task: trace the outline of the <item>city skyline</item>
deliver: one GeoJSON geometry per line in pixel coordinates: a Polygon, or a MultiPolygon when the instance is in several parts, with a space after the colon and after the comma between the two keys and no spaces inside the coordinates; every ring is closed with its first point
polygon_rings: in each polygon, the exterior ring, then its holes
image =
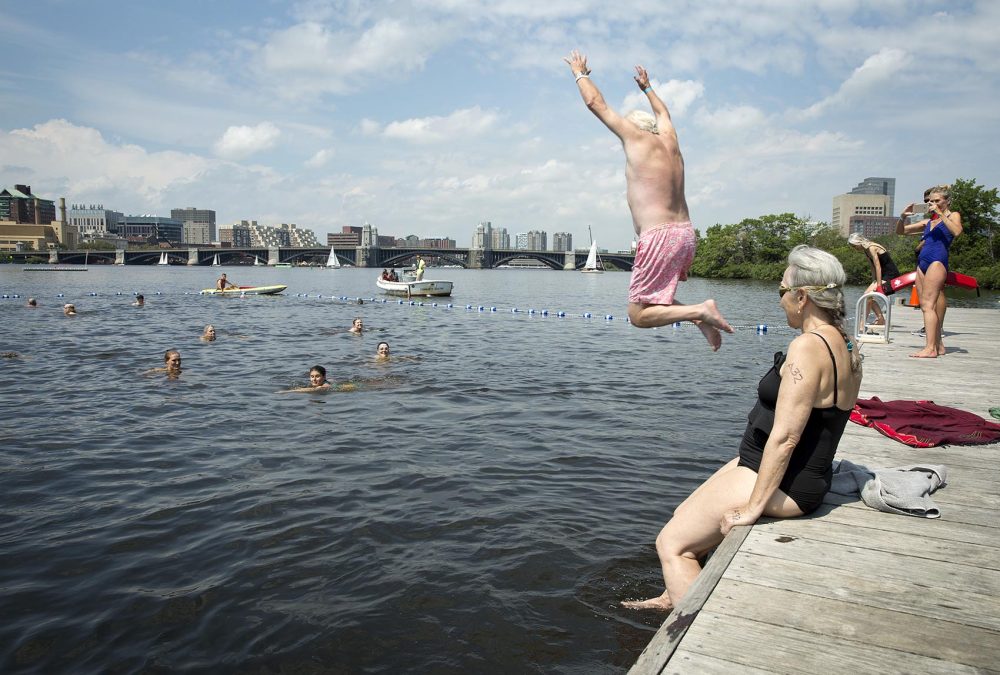
{"type": "Polygon", "coordinates": [[[510,232],[570,232],[581,243],[589,226],[602,248],[626,249],[634,237],[624,193],[624,161],[619,142],[585,109],[563,58],[574,47],[589,55],[593,79],[616,110],[642,106],[642,97],[631,78],[633,64],[642,63],[671,109],[686,161],[688,200],[697,229],[783,211],[826,222],[831,196],[847,191],[865,176],[895,176],[898,205],[918,199],[926,186],[964,177],[997,186],[996,143],[982,140],[996,124],[998,3],[906,0],[875,6],[854,2],[755,0],[741,4],[689,1],[624,9],[589,0],[541,7],[525,3],[349,3],[312,0],[286,5],[254,3],[236,8],[183,2],[161,7],[110,2],[94,7],[42,0],[28,12],[8,11],[0,79],[0,185],[31,184],[39,195],[75,203],[101,203],[124,213],[166,213],[193,204],[216,211],[218,224],[252,218],[265,223],[295,222],[322,237],[347,225],[376,224],[383,231],[467,240],[478,222],[488,220],[510,232]],[[961,50],[928,49],[942,34],[960,42],[961,50]]]}

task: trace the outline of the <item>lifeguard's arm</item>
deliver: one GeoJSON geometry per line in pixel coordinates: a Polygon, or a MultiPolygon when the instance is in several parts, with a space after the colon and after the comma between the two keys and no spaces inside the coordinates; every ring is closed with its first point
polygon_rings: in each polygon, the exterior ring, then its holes
{"type": "Polygon", "coordinates": [[[907,219],[914,214],[915,203],[910,203],[904,210],[897,221],[895,231],[896,235],[910,235],[917,234],[922,232],[928,219],[923,219],[917,223],[907,224],[907,219]]]}
{"type": "Polygon", "coordinates": [[[639,132],[637,127],[628,122],[608,106],[602,94],[589,78],[590,70],[587,66],[587,60],[585,55],[580,54],[576,49],[569,56],[563,59],[569,65],[575,77],[582,98],[590,111],[621,139],[639,132]]]}
{"type": "Polygon", "coordinates": [[[673,125],[669,111],[665,103],[663,102],[650,85],[647,71],[640,65],[635,65],[637,75],[634,78],[638,86],[646,95],[657,121],[657,128],[659,135],[669,135],[676,138],[676,131],[673,125]]]}
{"type": "Polygon", "coordinates": [[[963,230],[960,213],[953,211],[949,211],[949,212],[941,214],[942,223],[949,229],[954,237],[959,236],[963,230]]]}
{"type": "Polygon", "coordinates": [[[819,366],[825,356],[825,348],[820,340],[812,335],[801,335],[790,344],[786,360],[781,371],[781,379],[773,427],[766,444],[754,487],[746,506],[728,511],[723,517],[720,528],[724,536],[735,525],[751,525],[764,514],[767,505],[779,487],[793,452],[798,443],[815,403],[820,386],[821,370],[819,366]]]}

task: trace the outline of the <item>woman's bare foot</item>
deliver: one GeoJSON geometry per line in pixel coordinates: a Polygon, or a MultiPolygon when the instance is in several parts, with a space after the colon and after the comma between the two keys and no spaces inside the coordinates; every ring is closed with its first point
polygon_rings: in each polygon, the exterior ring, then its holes
{"type": "Polygon", "coordinates": [[[937,354],[938,356],[942,356],[946,354],[946,350],[943,344],[944,343],[939,343],[936,348],[937,354]]]}
{"type": "Polygon", "coordinates": [[[919,351],[908,355],[913,358],[937,358],[938,354],[937,349],[933,348],[930,349],[926,348],[919,351]]]}
{"type": "Polygon", "coordinates": [[[660,611],[671,611],[673,606],[666,592],[660,596],[641,601],[620,601],[622,606],[629,609],[652,609],[660,611]]]}

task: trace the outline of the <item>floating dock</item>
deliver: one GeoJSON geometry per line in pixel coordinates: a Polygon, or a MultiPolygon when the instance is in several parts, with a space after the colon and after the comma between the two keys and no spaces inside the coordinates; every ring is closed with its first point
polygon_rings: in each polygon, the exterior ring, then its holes
{"type": "MultiPolygon", "coordinates": [[[[911,448],[868,428],[849,422],[836,456],[874,469],[925,463],[946,465],[948,485],[931,495],[942,513],[938,520],[881,513],[856,500],[828,495],[826,504],[808,517],[784,520],[763,519],[753,526],[735,528],[717,549],[689,593],[665,621],[629,672],[635,674],[668,673],[929,673],[1000,672],[1000,444],[911,448]]],[[[866,344],[861,398],[927,400],[972,412],[994,422],[988,410],[1000,404],[1000,309],[948,309],[945,325],[946,356],[928,360],[907,357],[924,345],[924,338],[910,334],[923,325],[920,311],[894,306],[890,344],[866,344]]]]}

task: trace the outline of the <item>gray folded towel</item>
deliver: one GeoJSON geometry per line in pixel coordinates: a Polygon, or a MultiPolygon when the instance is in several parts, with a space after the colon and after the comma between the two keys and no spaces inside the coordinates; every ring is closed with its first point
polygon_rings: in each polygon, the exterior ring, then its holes
{"type": "Polygon", "coordinates": [[[830,492],[848,496],[860,496],[863,502],[870,507],[886,512],[929,518],[940,518],[940,511],[929,495],[939,488],[945,486],[947,481],[947,468],[942,465],[910,465],[892,468],[871,468],[845,460],[833,462],[833,474],[830,492]]]}

